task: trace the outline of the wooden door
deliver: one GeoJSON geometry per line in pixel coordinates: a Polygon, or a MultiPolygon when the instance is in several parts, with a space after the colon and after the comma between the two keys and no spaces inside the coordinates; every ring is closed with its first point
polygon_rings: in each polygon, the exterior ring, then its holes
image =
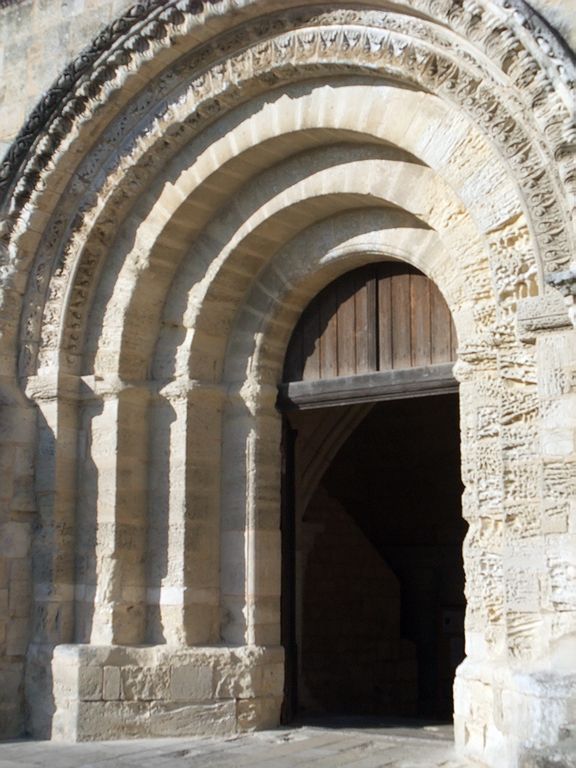
{"type": "Polygon", "coordinates": [[[302,314],[289,343],[279,401],[283,409],[310,407],[362,401],[454,390],[457,386],[451,374],[457,346],[456,333],[447,304],[433,282],[415,268],[396,262],[384,262],[366,266],[343,275],[320,292],[302,314]]]}

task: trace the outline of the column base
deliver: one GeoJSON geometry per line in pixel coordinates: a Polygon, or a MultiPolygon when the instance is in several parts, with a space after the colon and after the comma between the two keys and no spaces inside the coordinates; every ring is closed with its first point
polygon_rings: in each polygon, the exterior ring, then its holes
{"type": "Polygon", "coordinates": [[[467,659],[458,670],[455,683],[455,733],[456,745],[459,752],[491,768],[576,768],[576,674],[549,672],[525,673],[502,666],[474,663],[467,659]]]}
{"type": "MultiPolygon", "coordinates": [[[[141,647],[76,645],[60,645],[44,656],[51,666],[46,678],[51,676],[52,712],[46,712],[46,696],[31,702],[33,735],[66,741],[81,741],[132,738],[206,735],[217,736],[278,726],[284,681],[284,655],[281,647],[205,647],[177,648],[164,645],[141,647]]],[[[42,654],[36,648],[35,658],[36,666],[42,654]]]]}

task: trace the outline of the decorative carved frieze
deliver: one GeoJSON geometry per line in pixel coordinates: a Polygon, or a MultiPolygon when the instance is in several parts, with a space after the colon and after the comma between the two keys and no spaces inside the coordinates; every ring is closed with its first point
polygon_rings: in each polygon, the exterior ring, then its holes
{"type": "MultiPolygon", "coordinates": [[[[462,51],[432,25],[388,13],[342,10],[329,13],[310,12],[266,18],[222,37],[196,51],[150,85],[107,132],[98,148],[84,160],[74,179],[69,193],[80,202],[73,231],[69,229],[70,216],[52,222],[53,237],[46,240],[36,266],[37,300],[30,296],[28,315],[24,323],[27,339],[21,362],[22,371],[33,368],[46,291],[52,278],[52,292],[65,289],[67,267],[58,266],[62,279],[53,279],[54,259],[70,259],[70,267],[82,253],[76,272],[76,284],[69,306],[67,339],[62,347],[73,357],[82,341],[82,315],[92,278],[116,230],[109,212],[104,225],[98,211],[105,202],[118,218],[136,190],[145,187],[152,175],[195,133],[246,97],[275,85],[286,84],[314,73],[326,77],[340,73],[368,71],[373,75],[392,74],[410,83],[435,92],[466,110],[499,146],[524,192],[524,203],[534,221],[532,236],[536,237],[543,262],[549,271],[564,263],[571,250],[571,234],[552,159],[527,111],[522,111],[511,96],[514,113],[500,94],[500,86],[489,86],[489,71],[481,59],[473,61],[468,51],[462,51]],[[265,37],[265,41],[236,53],[236,48],[265,37]],[[140,127],[138,135],[129,131],[137,120],[140,127]],[[62,243],[64,232],[69,242],[63,251],[62,243]],[[181,82],[191,83],[187,89],[177,88],[181,82]],[[89,239],[89,232],[98,232],[98,238],[89,239]],[[294,29],[295,24],[306,24],[305,29],[294,29]],[[121,152],[106,149],[121,146],[121,152]]],[[[534,281],[538,269],[528,263],[516,265],[516,278],[511,269],[509,239],[494,240],[490,246],[503,268],[502,291],[513,299],[533,290],[525,285],[528,277],[534,281]]]]}
{"type": "MultiPolygon", "coordinates": [[[[113,81],[119,69],[134,68],[134,58],[146,58],[151,45],[159,42],[166,44],[189,31],[197,20],[200,24],[213,13],[226,13],[227,7],[217,10],[199,0],[144,0],[131,8],[126,14],[109,26],[73,61],[43,98],[18,136],[0,168],[0,195],[8,192],[32,147],[36,145],[36,157],[29,171],[31,177],[19,194],[20,205],[27,198],[37,173],[46,166],[75,119],[83,115],[87,106],[105,84],[113,81]],[[50,140],[39,142],[40,137],[51,125],[50,140]]],[[[523,0],[505,0],[465,3],[448,0],[415,0],[410,6],[448,26],[485,49],[491,60],[499,62],[505,71],[516,74],[515,85],[538,92],[532,103],[554,101],[554,81],[561,83],[565,91],[573,91],[576,78],[573,57],[558,38],[523,0]]],[[[564,143],[573,141],[576,134],[568,113],[563,119],[564,143]]],[[[548,110],[548,119],[558,121],[558,112],[553,108],[548,110]]]]}

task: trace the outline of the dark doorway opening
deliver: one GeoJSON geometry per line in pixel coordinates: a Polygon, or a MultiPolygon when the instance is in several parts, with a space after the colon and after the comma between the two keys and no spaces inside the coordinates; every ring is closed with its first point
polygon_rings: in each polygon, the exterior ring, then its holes
{"type": "MultiPolygon", "coordinates": [[[[287,417],[284,494],[284,580],[283,629],[287,658],[285,720],[315,716],[376,716],[386,718],[416,718],[443,721],[451,720],[453,707],[452,691],[455,669],[464,656],[464,578],[462,548],[466,527],[461,511],[458,397],[456,393],[295,412],[287,417]],[[317,435],[340,429],[345,422],[353,426],[347,435],[322,466],[317,435]],[[317,478],[310,487],[309,466],[315,462],[317,478]]],[[[329,446],[328,436],[319,443],[329,446]]]]}

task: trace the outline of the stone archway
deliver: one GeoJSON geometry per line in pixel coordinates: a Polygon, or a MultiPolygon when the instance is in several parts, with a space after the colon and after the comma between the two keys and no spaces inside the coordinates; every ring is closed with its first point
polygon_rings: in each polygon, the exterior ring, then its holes
{"type": "MultiPolygon", "coordinates": [[[[217,3],[144,3],[101,36],[46,97],[2,166],[4,236],[2,290],[2,460],[8,469],[6,533],[18,544],[32,535],[35,607],[27,657],[27,687],[34,732],[74,738],[246,729],[277,722],[282,690],[282,650],[279,645],[279,419],[274,404],[287,342],[302,308],[332,279],[359,264],[391,257],[404,259],[435,280],[451,309],[460,342],[457,370],[462,400],[464,513],[470,525],[465,554],[468,584],[467,659],[457,683],[457,738],[460,748],[492,765],[512,765],[526,752],[552,747],[570,725],[571,683],[563,664],[576,630],[569,576],[574,557],[567,519],[573,494],[572,375],[575,342],[558,295],[545,285],[547,274],[566,267],[573,255],[572,59],[523,2],[416,0],[395,4],[349,0],[340,8],[274,0],[227,0],[217,3]]],[[[23,557],[24,544],[5,554],[9,564],[23,557]]],[[[20,669],[23,653],[7,652],[9,663],[20,669]]]]}
{"type": "Polygon", "coordinates": [[[361,267],[339,277],[312,300],[300,318],[288,345],[278,406],[285,413],[282,536],[282,641],[286,657],[284,720],[315,718],[368,716],[379,718],[417,717],[448,722],[453,717],[452,689],[456,667],[464,659],[464,582],[462,547],[466,526],[462,519],[457,385],[452,375],[457,343],[448,308],[436,287],[419,271],[401,262],[388,261],[361,267]]]}

